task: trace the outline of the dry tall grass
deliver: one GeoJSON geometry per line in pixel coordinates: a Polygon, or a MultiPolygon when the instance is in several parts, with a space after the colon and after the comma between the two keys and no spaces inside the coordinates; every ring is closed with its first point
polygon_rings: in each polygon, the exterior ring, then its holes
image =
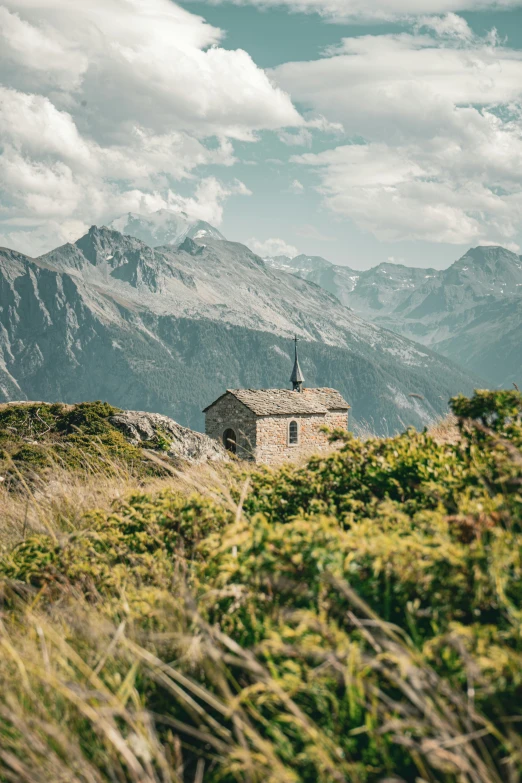
{"type": "Polygon", "coordinates": [[[458,427],[458,418],[451,414],[438,421],[429,428],[429,433],[438,444],[443,445],[445,444],[454,445],[458,443],[461,437],[458,427]]]}
{"type": "Polygon", "coordinates": [[[0,475],[0,553],[9,551],[16,543],[33,534],[43,532],[58,536],[62,533],[69,533],[81,527],[86,513],[95,510],[107,511],[120,501],[134,493],[146,491],[153,496],[166,489],[175,489],[185,494],[199,492],[230,501],[226,467],[217,463],[197,465],[188,464],[175,468],[166,460],[151,454],[148,458],[165,467],[165,477],[139,477],[123,462],[111,459],[107,472],[86,457],[83,471],[73,471],[54,461],[52,468],[41,474],[33,474],[29,482],[20,474],[13,463],[17,486],[14,492],[9,480],[0,475]]]}
{"type": "MultiPolygon", "coordinates": [[[[43,475],[34,475],[30,483],[19,481],[17,491],[12,492],[8,482],[0,475],[0,553],[7,551],[17,542],[34,533],[51,532],[56,535],[70,532],[81,526],[86,512],[96,509],[108,510],[117,502],[134,493],[146,490],[153,495],[167,488],[174,488],[186,494],[196,491],[230,503],[230,470],[225,466],[216,464],[188,465],[173,468],[165,459],[150,453],[148,458],[165,467],[167,475],[163,478],[140,478],[124,463],[111,459],[108,473],[86,458],[83,471],[72,471],[57,462],[43,475]]],[[[455,416],[449,415],[429,428],[429,433],[438,444],[456,444],[460,437],[455,416]]],[[[369,428],[364,426],[358,430],[358,437],[363,441],[374,437],[369,428]]],[[[236,461],[236,465],[243,473],[253,469],[252,463],[236,461]]],[[[305,465],[310,456],[304,455],[297,462],[301,465],[305,465]]],[[[331,450],[324,454],[325,458],[337,449],[333,445],[331,450]]]]}
{"type": "MultiPolygon", "coordinates": [[[[83,472],[69,473],[59,466],[39,479],[0,489],[0,532],[6,548],[40,529],[60,538],[71,558],[46,571],[48,547],[27,544],[26,560],[46,574],[42,582],[11,575],[2,579],[0,591],[0,782],[5,783],[392,783],[519,783],[522,779],[522,739],[519,714],[521,537],[519,524],[520,450],[514,443],[478,424],[476,430],[496,447],[475,446],[485,462],[459,463],[481,503],[474,507],[462,489],[458,516],[433,507],[425,500],[454,479],[444,460],[465,458],[464,449],[439,448],[423,435],[363,444],[348,440],[345,454],[334,452],[311,470],[288,469],[249,476],[253,490],[266,500],[279,481],[279,493],[271,500],[274,522],[267,522],[262,504],[247,514],[248,468],[237,472],[226,466],[169,467],[165,478],[137,479],[128,468],[113,462],[110,478],[88,463],[83,472]],[[199,505],[192,498],[183,517],[174,501],[160,508],[150,499],[167,487],[188,496],[196,492],[227,508],[226,527],[198,542],[198,555],[189,555],[183,533],[197,517],[199,505]],[[410,503],[359,501],[335,520],[306,510],[308,492],[315,503],[320,495],[345,503],[352,479],[365,486],[377,473],[389,492],[401,483],[410,503]],[[147,495],[77,536],[65,535],[88,524],[86,513],[94,507],[109,510],[117,499],[146,488],[147,495]],[[122,565],[122,578],[108,589],[99,578],[100,562],[109,552],[111,573],[122,565]],[[459,537],[462,522],[477,521],[471,539],[459,537]],[[174,530],[176,545],[165,557],[164,538],[174,530]],[[471,603],[484,608],[467,620],[461,611],[471,603]],[[426,463],[433,469],[421,481],[415,470],[426,463]],[[368,583],[374,588],[368,601],[361,598],[368,583]],[[450,595],[449,625],[445,619],[446,593],[450,595]],[[403,603],[408,621],[397,625],[403,603]],[[149,582],[156,561],[164,565],[149,582]],[[78,577],[77,565],[91,581],[78,577]]],[[[437,444],[455,444],[455,422],[446,419],[430,431],[437,444]]]]}
{"type": "MultiPolygon", "coordinates": [[[[125,596],[121,601],[122,620],[118,626],[76,594],[65,596],[51,614],[33,602],[20,605],[18,617],[0,623],[0,780],[14,783],[202,783],[207,779],[257,783],[300,783],[291,757],[282,761],[279,746],[266,737],[263,710],[267,702],[280,725],[291,725],[316,763],[322,783],[363,783],[378,780],[340,753],[334,739],[299,706],[299,687],[294,690],[267,667],[266,658],[283,653],[287,660],[310,666],[311,679],[336,681],[350,693],[350,701],[368,705],[371,721],[349,732],[354,737],[392,735],[394,743],[409,750],[418,767],[415,783],[520,783],[521,738],[510,726],[501,729],[474,707],[473,698],[456,689],[434,671],[402,630],[379,618],[345,581],[331,580],[332,588],[350,604],[344,624],[335,629],[336,643],[330,648],[329,639],[335,630],[324,621],[324,647],[309,643],[303,630],[314,636],[321,631],[321,620],[299,610],[287,616],[286,622],[301,632],[282,648],[276,636],[264,642],[264,648],[248,650],[200,616],[182,572],[163,598],[160,633],[146,632],[134,625],[132,615],[125,619],[125,596]],[[491,737],[511,750],[511,756],[500,761],[491,754],[486,741],[491,737]],[[359,629],[367,644],[354,642],[353,629],[359,629]],[[143,689],[152,693],[152,704],[144,704],[143,689]],[[164,713],[153,703],[171,705],[164,713]],[[177,710],[186,717],[172,717],[177,710]],[[213,776],[218,765],[222,775],[213,776]]],[[[379,783],[411,783],[394,775],[378,777],[379,783]]],[[[205,600],[220,598],[215,590],[205,600]]]]}

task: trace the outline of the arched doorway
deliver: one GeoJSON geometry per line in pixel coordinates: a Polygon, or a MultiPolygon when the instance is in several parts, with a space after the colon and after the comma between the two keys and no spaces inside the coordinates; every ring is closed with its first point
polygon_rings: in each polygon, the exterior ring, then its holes
{"type": "Polygon", "coordinates": [[[237,444],[236,435],[234,430],[230,428],[225,430],[223,437],[223,443],[226,449],[231,453],[235,454],[237,450],[237,444]]]}

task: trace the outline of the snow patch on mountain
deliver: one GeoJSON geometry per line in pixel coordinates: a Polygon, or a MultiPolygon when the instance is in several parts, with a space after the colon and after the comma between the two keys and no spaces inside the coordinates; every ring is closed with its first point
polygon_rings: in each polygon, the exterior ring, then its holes
{"type": "Polygon", "coordinates": [[[368,270],[356,272],[346,267],[329,264],[320,259],[314,263],[314,257],[301,256],[313,262],[308,264],[297,259],[273,258],[268,260],[271,268],[278,268],[319,285],[363,318],[438,351],[495,387],[521,383],[522,349],[522,257],[500,246],[479,246],[469,250],[465,255],[443,270],[408,267],[401,264],[386,262],[368,270]]]}
{"type": "Polygon", "coordinates": [[[143,215],[130,212],[116,218],[109,224],[109,228],[129,236],[139,239],[151,247],[166,245],[172,245],[176,246],[182,243],[187,237],[193,239],[211,239],[224,240],[225,238],[218,229],[205,221],[191,218],[184,212],[177,212],[165,209],[161,209],[155,212],[143,215]]]}

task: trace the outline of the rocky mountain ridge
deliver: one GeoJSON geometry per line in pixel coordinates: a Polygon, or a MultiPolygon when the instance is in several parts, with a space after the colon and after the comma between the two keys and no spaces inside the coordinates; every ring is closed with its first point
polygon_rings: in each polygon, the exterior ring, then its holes
{"type": "Polygon", "coordinates": [[[301,362],[308,386],[332,386],[338,388],[352,405],[354,425],[364,423],[377,432],[391,432],[409,425],[423,426],[444,412],[450,395],[473,388],[473,379],[427,349],[361,319],[320,286],[268,266],[244,245],[210,238],[199,244],[188,237],[178,246],[151,247],[137,239],[108,228],[92,227],[85,236],[34,260],[10,250],[0,250],[0,400],[31,398],[67,401],[103,399],[123,409],[157,411],[197,430],[204,426],[201,410],[228,387],[285,387],[291,371],[293,334],[301,335],[301,362]]]}
{"type": "Polygon", "coordinates": [[[363,318],[430,347],[484,378],[493,386],[508,386],[520,380],[522,358],[522,257],[500,246],[480,246],[472,249],[445,270],[414,268],[392,263],[384,263],[365,271],[359,271],[332,264],[324,259],[311,264],[308,257],[266,259],[270,266],[290,271],[297,276],[315,283],[334,295],[344,304],[363,318]]]}

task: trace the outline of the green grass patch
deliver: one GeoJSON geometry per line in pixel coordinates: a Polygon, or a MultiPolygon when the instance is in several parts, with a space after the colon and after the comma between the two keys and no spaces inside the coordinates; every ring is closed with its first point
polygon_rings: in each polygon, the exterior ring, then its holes
{"type": "Polygon", "coordinates": [[[165,476],[167,472],[144,456],[143,447],[165,452],[165,438],[159,433],[158,442],[145,443],[142,447],[130,444],[121,431],[111,424],[110,417],[120,411],[105,402],[96,401],[71,406],[59,404],[38,404],[3,405],[0,409],[0,472],[7,480],[8,485],[16,489],[22,484],[49,474],[55,466],[71,471],[112,475],[122,471],[127,471],[136,476],[165,476]]]}
{"type": "MultiPolygon", "coordinates": [[[[37,534],[16,546],[0,562],[4,622],[0,629],[0,747],[0,780],[50,779],[77,780],[325,783],[344,782],[502,783],[522,779],[522,395],[514,392],[477,392],[473,399],[457,398],[452,403],[461,435],[457,443],[439,444],[426,432],[363,442],[339,432],[340,449],[297,468],[230,470],[230,497],[182,496],[174,491],[136,494],[107,512],[93,512],[79,532],[55,537],[37,534]]],[[[60,419],[59,437],[88,437],[88,430],[112,447],[102,408],[52,413],[60,419]]]]}

